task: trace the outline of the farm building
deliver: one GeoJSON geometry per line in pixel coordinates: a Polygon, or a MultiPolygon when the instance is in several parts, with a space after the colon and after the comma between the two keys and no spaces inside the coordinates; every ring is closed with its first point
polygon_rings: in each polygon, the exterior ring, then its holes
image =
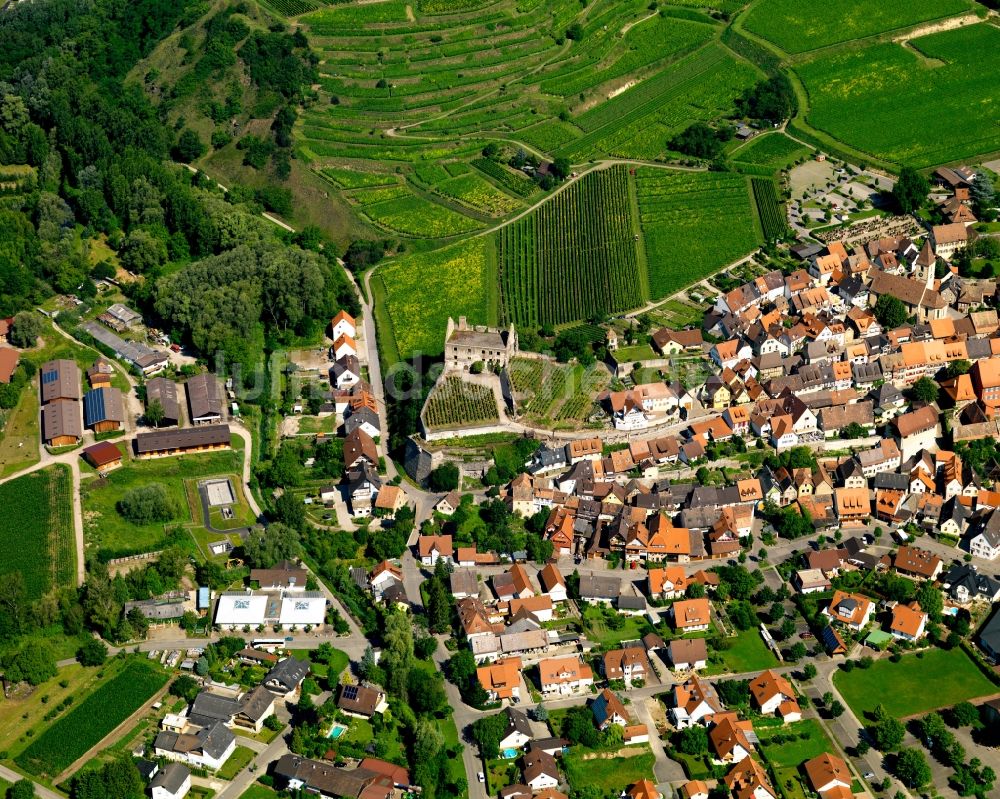
{"type": "Polygon", "coordinates": [[[191,428],[140,433],[135,437],[136,457],[143,458],[159,457],[231,448],[231,437],[228,425],[213,425],[195,429],[191,428]]]}
{"type": "Polygon", "coordinates": [[[114,369],[110,362],[105,358],[99,357],[87,371],[88,382],[92,388],[96,388],[110,386],[114,369]]]}
{"type": "Polygon", "coordinates": [[[115,303],[109,307],[105,313],[100,316],[100,320],[112,328],[120,332],[134,327],[141,323],[142,319],[141,315],[121,303],[115,303]]]}
{"type": "Polygon", "coordinates": [[[125,423],[125,414],[123,398],[120,390],[112,387],[101,387],[85,393],[83,402],[85,426],[92,429],[97,433],[101,433],[121,430],[125,423]]]}
{"type": "Polygon", "coordinates": [[[81,328],[99,342],[113,351],[118,358],[127,362],[141,371],[143,375],[147,377],[157,374],[165,369],[169,359],[166,353],[152,349],[141,342],[124,340],[106,328],[92,321],[83,323],[81,328]]]}
{"type": "Polygon", "coordinates": [[[117,446],[111,442],[103,441],[85,448],[81,454],[101,475],[122,465],[123,455],[117,446]]]}
{"type": "Polygon", "coordinates": [[[147,409],[152,401],[158,400],[164,412],[161,424],[169,426],[177,425],[181,418],[178,397],[177,385],[173,381],[163,377],[157,377],[146,382],[146,401],[147,409]]]}
{"type": "Polygon", "coordinates": [[[9,383],[18,364],[19,360],[19,353],[14,349],[7,347],[0,347],[0,383],[6,384],[9,383]]]}
{"type": "Polygon", "coordinates": [[[79,366],[73,361],[62,359],[47,362],[40,368],[41,399],[43,404],[61,400],[79,401],[81,397],[81,376],[79,366]]]}
{"type": "Polygon", "coordinates": [[[75,401],[64,400],[47,404],[42,410],[42,417],[43,439],[47,445],[55,447],[75,445],[82,439],[83,431],[80,413],[80,404],[75,401]]]}
{"type": "Polygon", "coordinates": [[[186,384],[186,389],[191,423],[197,425],[219,423],[222,419],[222,407],[217,380],[211,373],[203,373],[188,380],[186,384]]]}

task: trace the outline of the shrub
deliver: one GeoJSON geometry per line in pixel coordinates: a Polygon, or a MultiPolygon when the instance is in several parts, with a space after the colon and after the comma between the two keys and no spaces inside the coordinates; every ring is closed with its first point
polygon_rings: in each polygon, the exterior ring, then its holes
{"type": "Polygon", "coordinates": [[[150,484],[131,489],[119,500],[117,507],[119,513],[126,519],[136,525],[144,525],[157,522],[165,522],[170,520],[178,514],[178,509],[175,502],[168,493],[164,485],[157,483],[150,484]]]}

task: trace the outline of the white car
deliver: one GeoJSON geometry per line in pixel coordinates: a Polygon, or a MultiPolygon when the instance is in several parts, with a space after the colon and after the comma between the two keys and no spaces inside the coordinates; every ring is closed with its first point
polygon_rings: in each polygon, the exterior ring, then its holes
{"type": "Polygon", "coordinates": [[[485,776],[484,772],[480,771],[479,773],[478,771],[478,781],[481,783],[485,783],[485,776]]]}

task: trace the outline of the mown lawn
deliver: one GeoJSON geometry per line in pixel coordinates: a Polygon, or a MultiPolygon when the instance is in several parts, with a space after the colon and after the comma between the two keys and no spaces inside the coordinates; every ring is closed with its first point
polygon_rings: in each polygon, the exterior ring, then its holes
{"type": "Polygon", "coordinates": [[[246,747],[241,746],[237,746],[231,755],[217,772],[218,777],[225,780],[231,780],[245,768],[255,757],[254,751],[246,747]]]}
{"type": "Polygon", "coordinates": [[[572,749],[563,757],[563,764],[569,783],[574,786],[595,786],[605,795],[619,793],[645,777],[654,781],[653,766],[656,758],[647,748],[645,752],[631,757],[597,757],[587,760],[583,759],[583,753],[572,749]]]}
{"type": "Polygon", "coordinates": [[[641,617],[625,616],[612,611],[606,616],[602,608],[595,606],[589,606],[584,612],[583,616],[585,628],[588,638],[603,646],[612,646],[623,641],[639,639],[651,629],[647,621],[641,617]],[[613,625],[620,625],[616,629],[613,625]]]}
{"type": "Polygon", "coordinates": [[[766,759],[776,768],[784,767],[797,768],[801,763],[825,752],[834,751],[834,747],[816,719],[807,719],[780,727],[766,730],[758,729],[761,750],[766,759]],[[775,735],[790,736],[808,734],[806,739],[799,738],[781,743],[769,743],[769,739],[775,735]]]}
{"type": "Polygon", "coordinates": [[[758,630],[754,628],[746,631],[740,631],[736,637],[723,639],[731,644],[730,648],[718,651],[720,663],[710,665],[707,673],[740,673],[750,671],[763,670],[777,665],[777,659],[764,642],[758,630]]]}
{"type": "Polygon", "coordinates": [[[240,799],[276,799],[278,794],[270,788],[269,788],[258,783],[254,783],[240,796],[240,799]]]}
{"type": "Polygon", "coordinates": [[[878,660],[868,669],[855,669],[850,672],[838,671],[834,676],[835,686],[860,720],[881,703],[889,714],[897,718],[907,717],[997,692],[997,688],[979,670],[969,657],[959,647],[951,650],[933,649],[924,652],[922,658],[914,654],[904,656],[897,664],[886,658],[878,660]]]}

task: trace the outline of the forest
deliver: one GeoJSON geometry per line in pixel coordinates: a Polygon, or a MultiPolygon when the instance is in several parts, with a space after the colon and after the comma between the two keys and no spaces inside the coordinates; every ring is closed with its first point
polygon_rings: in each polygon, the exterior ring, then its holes
{"type": "MultiPolygon", "coordinates": [[[[209,359],[222,349],[230,361],[259,363],[266,348],[315,336],[323,320],[339,307],[356,308],[354,296],[343,273],[313,229],[290,235],[259,218],[260,211],[287,204],[287,189],[274,185],[251,190],[236,186],[224,193],[208,179],[169,160],[192,157],[204,146],[192,130],[165,123],[166,109],[153,104],[143,86],[125,79],[130,69],[178,26],[190,25],[208,12],[209,5],[191,0],[140,0],[133,2],[52,0],[44,4],[17,4],[0,17],[0,158],[0,172],[16,169],[23,178],[0,193],[0,315],[7,316],[38,305],[54,293],[93,296],[95,278],[115,276],[107,262],[94,263],[90,253],[95,242],[105,240],[132,278],[121,282],[131,302],[209,359]],[[226,280],[208,279],[218,271],[226,280]]],[[[265,32],[254,32],[231,58],[241,57],[254,84],[281,97],[288,104],[276,111],[269,147],[286,147],[295,104],[314,72],[301,34],[288,34],[280,24],[265,32]]]]}

